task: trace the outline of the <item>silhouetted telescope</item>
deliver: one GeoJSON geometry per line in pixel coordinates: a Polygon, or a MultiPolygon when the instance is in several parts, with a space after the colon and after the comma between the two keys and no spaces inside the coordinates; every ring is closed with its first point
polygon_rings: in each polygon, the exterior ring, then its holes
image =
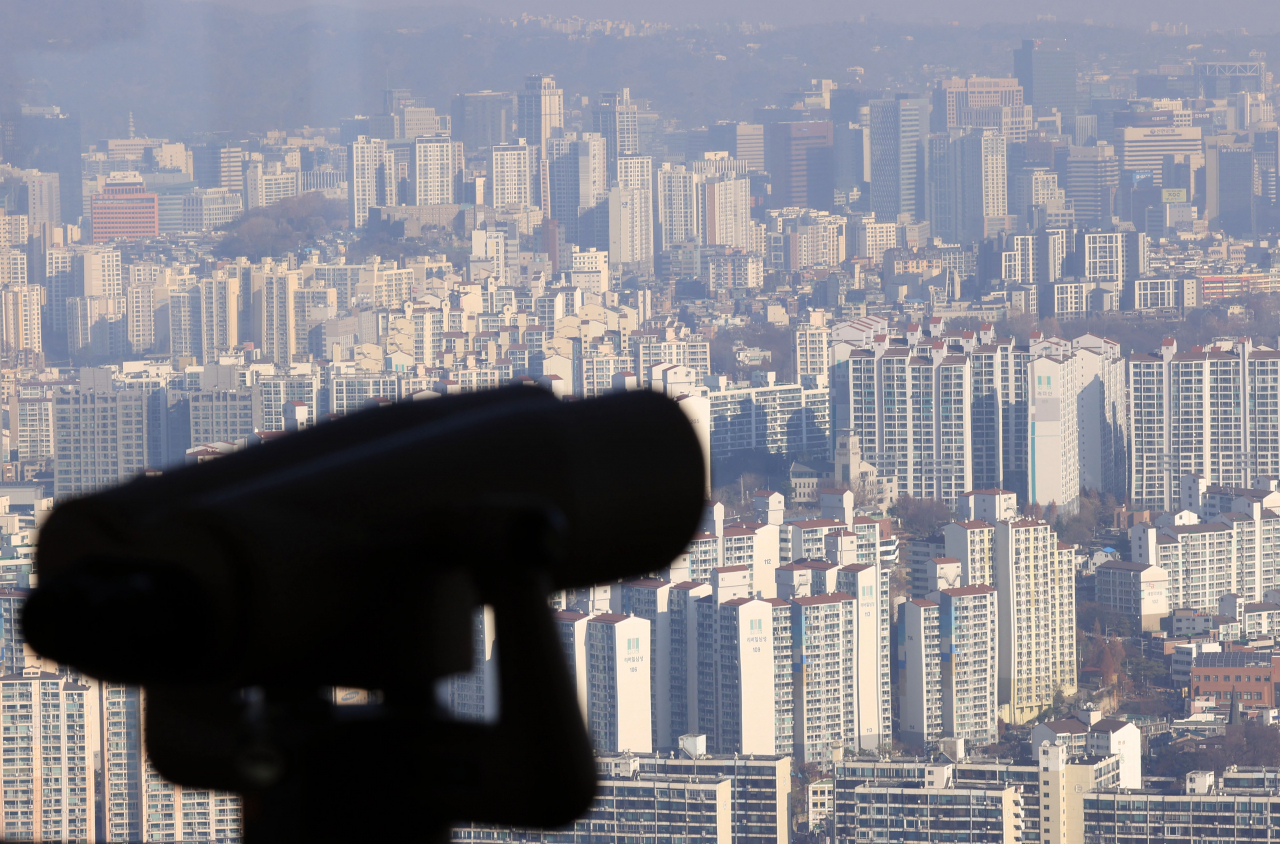
{"type": "Polygon", "coordinates": [[[57,508],[41,531],[38,552],[39,586],[25,603],[24,634],[37,651],[99,678],[146,687],[145,743],[159,772],[185,785],[243,792],[246,837],[255,841],[350,841],[384,836],[423,840],[439,837],[453,820],[542,827],[566,824],[587,809],[596,783],[590,747],[546,599],[549,592],[656,571],[683,552],[702,514],[704,462],[697,436],[676,403],[647,390],[564,404],[538,388],[515,387],[368,410],[237,453],[72,501],[57,508]],[[499,717],[495,723],[458,722],[441,713],[433,691],[439,679],[472,669],[473,611],[493,606],[498,645],[499,717]],[[335,707],[324,694],[336,685],[376,690],[379,704],[335,707]]]}

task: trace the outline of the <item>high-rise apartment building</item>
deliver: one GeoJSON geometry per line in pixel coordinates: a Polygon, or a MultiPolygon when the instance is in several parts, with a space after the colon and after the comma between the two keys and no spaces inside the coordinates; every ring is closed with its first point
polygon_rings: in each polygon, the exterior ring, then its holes
{"type": "Polygon", "coordinates": [[[43,353],[42,332],[42,309],[45,301],[46,287],[19,283],[9,285],[0,290],[0,345],[4,355],[13,358],[25,351],[37,355],[43,353]]]}
{"type": "Polygon", "coordinates": [[[491,162],[490,175],[492,196],[488,204],[499,210],[520,210],[536,204],[534,189],[536,168],[534,167],[536,152],[522,136],[515,143],[494,145],[491,150],[491,162]]]}
{"type": "Polygon", "coordinates": [[[588,726],[594,746],[603,751],[652,752],[651,674],[649,669],[651,625],[648,619],[603,613],[590,618],[586,626],[586,669],[588,680],[588,726]]]}
{"type": "Polygon", "coordinates": [[[139,392],[83,386],[63,386],[56,389],[53,396],[54,422],[54,495],[59,500],[99,491],[126,481],[146,469],[147,397],[139,392]]]}
{"type": "Polygon", "coordinates": [[[447,134],[429,137],[419,137],[414,140],[409,166],[410,204],[422,206],[429,205],[452,204],[455,200],[455,187],[462,164],[456,157],[457,146],[447,134]]]}
{"type": "Polygon", "coordinates": [[[995,525],[995,582],[998,598],[998,695],[1002,718],[1008,723],[1020,724],[1043,713],[1059,692],[1069,696],[1075,692],[1077,680],[1075,637],[1075,578],[1072,548],[1060,543],[1050,524],[1033,518],[1014,521],[998,521],[995,525]]]}
{"type": "Polygon", "coordinates": [[[614,163],[617,176],[615,187],[610,187],[608,215],[609,233],[608,248],[611,264],[620,271],[636,273],[643,277],[652,276],[654,269],[653,169],[651,157],[646,156],[623,156],[614,163]]]}
{"type": "Polygon", "coordinates": [[[1250,487],[1255,478],[1280,476],[1279,412],[1271,396],[1277,391],[1271,379],[1280,375],[1280,352],[1256,350],[1248,338],[1180,351],[1176,340],[1168,337],[1153,354],[1134,353],[1129,356],[1130,414],[1132,429],[1132,448],[1130,458],[1130,493],[1133,507],[1171,511],[1176,509],[1178,478],[1187,473],[1199,474],[1210,483],[1233,487],[1250,487]]]}
{"type": "Polygon", "coordinates": [[[256,347],[261,349],[264,358],[275,362],[279,365],[289,365],[295,350],[297,326],[295,308],[296,291],[301,287],[301,274],[295,271],[254,273],[253,281],[254,311],[254,339],[256,347]]]}
{"type": "Polygon", "coordinates": [[[299,192],[299,171],[285,168],[277,161],[265,165],[260,162],[252,162],[247,165],[245,172],[245,204],[247,209],[274,205],[285,199],[297,196],[299,192]]]}
{"type": "Polygon", "coordinates": [[[95,680],[84,685],[63,674],[44,671],[40,662],[16,673],[0,677],[0,693],[9,730],[4,739],[4,767],[0,782],[4,793],[3,834],[5,840],[54,841],[84,844],[97,840],[99,822],[95,776],[101,744],[98,692],[95,680]]]}
{"type": "Polygon", "coordinates": [[[201,327],[200,332],[200,363],[211,363],[217,361],[220,352],[228,352],[238,346],[240,335],[239,317],[241,309],[239,300],[241,289],[239,279],[224,276],[200,280],[199,286],[201,327]]]}
{"type": "Polygon", "coordinates": [[[557,87],[554,76],[547,74],[529,74],[525,80],[525,86],[517,95],[517,118],[516,137],[527,139],[529,144],[544,150],[546,142],[553,136],[555,130],[564,128],[564,111],[563,90],[557,87]]]}
{"type": "Polygon", "coordinates": [[[973,369],[968,355],[950,352],[940,341],[924,357],[905,347],[890,347],[887,341],[872,343],[872,347],[850,351],[847,361],[840,363],[833,378],[835,426],[860,438],[864,458],[884,474],[896,475],[899,491],[916,497],[937,498],[951,506],[958,495],[973,488],[973,449],[969,413],[973,395],[973,369]]]}
{"type": "Polygon", "coordinates": [[[619,91],[601,93],[592,111],[592,124],[594,133],[600,134],[605,141],[609,173],[616,175],[618,158],[640,155],[639,136],[638,105],[632,103],[629,89],[624,88],[619,91]]]}
{"type": "Polygon", "coordinates": [[[567,243],[586,248],[607,243],[607,227],[602,238],[598,226],[606,223],[607,203],[601,211],[601,205],[607,201],[610,181],[605,138],[600,134],[567,132],[547,140],[543,148],[542,172],[544,205],[546,212],[557,221],[567,243]]]}
{"type": "Polygon", "coordinates": [[[897,222],[903,214],[912,222],[924,220],[927,214],[927,165],[925,145],[929,120],[929,100],[910,94],[900,94],[892,99],[873,100],[870,104],[870,125],[871,209],[878,222],[897,222]]]}
{"type": "Polygon", "coordinates": [[[385,140],[360,134],[347,148],[347,173],[349,218],[352,229],[362,228],[367,221],[370,207],[382,207],[395,204],[397,173],[385,140]]]}

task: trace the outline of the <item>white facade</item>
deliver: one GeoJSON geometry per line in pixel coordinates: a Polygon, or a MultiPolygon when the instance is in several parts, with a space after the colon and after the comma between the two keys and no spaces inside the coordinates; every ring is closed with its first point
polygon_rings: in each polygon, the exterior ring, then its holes
{"type": "Polygon", "coordinates": [[[492,195],[490,205],[499,210],[527,208],[535,204],[532,196],[534,152],[523,137],[515,144],[494,145],[491,150],[490,182],[492,195]]]}
{"type": "Polygon", "coordinates": [[[995,524],[995,587],[999,595],[998,642],[999,666],[999,701],[1005,722],[1017,725],[1037,716],[1053,703],[1056,693],[1073,694],[1077,683],[1075,648],[1075,588],[1072,552],[1069,546],[1059,547],[1057,536],[1047,523],[1032,518],[1018,521],[1002,521],[995,524]]]}
{"type": "Polygon", "coordinates": [[[589,730],[594,746],[603,751],[652,752],[652,729],[650,651],[651,624],[647,619],[603,612],[589,619],[587,626],[587,658],[589,697],[589,730]]]}
{"type": "Polygon", "coordinates": [[[455,201],[455,181],[462,164],[456,160],[457,146],[448,135],[416,138],[413,146],[409,177],[412,191],[412,204],[421,206],[451,204],[455,201]]]}

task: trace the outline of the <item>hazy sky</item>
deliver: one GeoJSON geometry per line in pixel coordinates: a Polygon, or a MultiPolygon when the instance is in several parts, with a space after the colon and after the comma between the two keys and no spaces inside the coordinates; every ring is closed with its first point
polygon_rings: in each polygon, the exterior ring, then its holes
{"type": "MultiPolygon", "coordinates": [[[[1185,23],[1194,28],[1247,28],[1251,34],[1269,34],[1280,30],[1280,17],[1275,0],[1055,0],[893,0],[805,0],[801,2],[779,2],[775,0],[653,0],[637,3],[630,0],[485,0],[481,2],[457,2],[453,0],[422,0],[413,4],[399,0],[326,0],[326,4],[357,8],[407,8],[458,7],[492,11],[496,15],[540,14],[575,15],[590,18],[644,19],[677,22],[717,19],[765,21],[777,24],[819,22],[825,20],[855,20],[864,15],[906,22],[923,19],[959,20],[962,24],[1027,21],[1045,13],[1054,15],[1060,20],[1145,28],[1151,21],[1185,23]]],[[[261,10],[281,10],[313,5],[309,0],[219,0],[229,5],[261,10]]]]}

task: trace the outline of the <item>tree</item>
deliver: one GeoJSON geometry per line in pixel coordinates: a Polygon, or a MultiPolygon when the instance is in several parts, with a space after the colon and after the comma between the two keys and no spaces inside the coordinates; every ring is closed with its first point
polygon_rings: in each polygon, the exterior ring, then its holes
{"type": "Polygon", "coordinates": [[[908,495],[903,495],[898,498],[895,504],[890,510],[890,515],[898,518],[904,530],[912,536],[923,538],[931,535],[942,525],[950,520],[951,514],[945,504],[934,498],[918,498],[908,495]]]}
{"type": "Polygon", "coordinates": [[[253,209],[228,227],[228,234],[213,249],[217,256],[227,258],[246,257],[257,262],[264,257],[279,257],[331,232],[335,228],[345,227],[347,214],[345,202],[329,199],[319,192],[309,192],[271,205],[253,209]]]}

